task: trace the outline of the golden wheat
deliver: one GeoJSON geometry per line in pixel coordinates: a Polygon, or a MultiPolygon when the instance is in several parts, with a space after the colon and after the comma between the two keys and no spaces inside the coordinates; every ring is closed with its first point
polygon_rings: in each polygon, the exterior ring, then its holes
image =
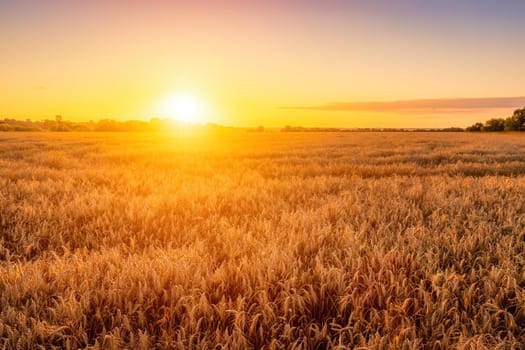
{"type": "Polygon", "coordinates": [[[158,348],[319,349],[323,348],[402,349],[435,349],[524,348],[525,336],[525,137],[518,134],[491,135],[420,133],[231,133],[220,135],[179,135],[136,133],[0,134],[0,347],[10,348],[158,348]]]}

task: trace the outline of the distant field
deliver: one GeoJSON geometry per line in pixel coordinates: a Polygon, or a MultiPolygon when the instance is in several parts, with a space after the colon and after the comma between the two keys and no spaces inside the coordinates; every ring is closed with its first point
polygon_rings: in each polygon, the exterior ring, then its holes
{"type": "Polygon", "coordinates": [[[166,348],[310,349],[341,348],[513,349],[525,347],[525,134],[428,133],[237,133],[217,135],[179,135],[138,133],[0,133],[0,348],[131,348],[135,349],[166,348]]]}

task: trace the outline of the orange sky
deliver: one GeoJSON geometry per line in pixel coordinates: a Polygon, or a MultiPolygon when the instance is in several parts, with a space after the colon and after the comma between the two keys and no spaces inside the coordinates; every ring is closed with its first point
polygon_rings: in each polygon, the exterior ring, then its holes
{"type": "Polygon", "coordinates": [[[164,116],[158,106],[165,97],[178,91],[197,95],[208,106],[206,119],[211,122],[243,126],[281,126],[286,125],[360,127],[434,127],[463,126],[495,116],[507,116],[516,108],[525,106],[525,99],[507,99],[525,95],[523,84],[525,80],[523,36],[525,25],[520,15],[525,9],[525,3],[521,1],[405,1],[371,1],[367,3],[349,0],[307,1],[223,1],[186,3],[179,1],[97,1],[5,0],[0,3],[0,40],[2,47],[0,58],[0,117],[51,119],[58,113],[68,120],[145,119],[164,116]],[[422,99],[429,105],[413,109],[410,104],[422,99]],[[452,107],[446,104],[449,98],[465,98],[452,107]],[[391,101],[406,101],[401,108],[391,101]],[[474,104],[470,98],[478,98],[474,104]]]}

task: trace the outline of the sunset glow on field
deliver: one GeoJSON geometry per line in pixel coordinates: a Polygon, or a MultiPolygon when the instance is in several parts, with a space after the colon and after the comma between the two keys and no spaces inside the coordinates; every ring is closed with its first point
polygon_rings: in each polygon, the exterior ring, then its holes
{"type": "Polygon", "coordinates": [[[0,0],[0,349],[62,349],[117,350],[121,349],[344,350],[432,350],[525,349],[525,0],[0,0]]]}

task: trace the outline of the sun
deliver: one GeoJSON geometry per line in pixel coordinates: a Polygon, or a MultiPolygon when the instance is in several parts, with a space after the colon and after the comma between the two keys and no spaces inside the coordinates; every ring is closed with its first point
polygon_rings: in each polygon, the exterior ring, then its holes
{"type": "Polygon", "coordinates": [[[188,93],[176,93],[165,98],[162,104],[162,113],[172,119],[182,122],[195,124],[204,122],[205,107],[203,102],[195,95],[188,93]]]}

